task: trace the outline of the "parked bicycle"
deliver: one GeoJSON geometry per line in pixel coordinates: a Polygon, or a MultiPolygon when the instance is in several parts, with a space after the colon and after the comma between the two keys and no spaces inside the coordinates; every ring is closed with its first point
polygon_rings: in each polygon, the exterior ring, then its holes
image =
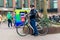
{"type": "MultiPolygon", "coordinates": [[[[38,30],[40,35],[46,35],[48,32],[48,28],[50,23],[48,22],[50,21],[46,19],[48,18],[38,18],[40,17],[36,18],[37,19],[36,24],[38,30]]],[[[33,34],[34,31],[30,24],[29,18],[29,14],[26,15],[26,16],[24,25],[22,26],[17,27],[16,30],[17,34],[21,36],[25,36],[29,34],[30,28],[31,28],[33,34]]]]}

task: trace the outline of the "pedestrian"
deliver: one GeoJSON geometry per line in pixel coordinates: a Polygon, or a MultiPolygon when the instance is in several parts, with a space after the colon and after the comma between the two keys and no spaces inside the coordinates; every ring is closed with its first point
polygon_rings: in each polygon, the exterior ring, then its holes
{"type": "Polygon", "coordinates": [[[8,12],[7,15],[8,23],[8,27],[10,27],[11,26],[12,28],[12,17],[11,12],[8,12]]]}
{"type": "Polygon", "coordinates": [[[15,13],[16,13],[15,11],[13,18],[14,23],[13,21],[14,25],[15,26],[16,17],[15,13]]]}
{"type": "Polygon", "coordinates": [[[2,16],[0,14],[0,25],[2,21],[2,16]]]}
{"type": "Polygon", "coordinates": [[[34,32],[32,35],[37,36],[38,36],[38,32],[36,24],[36,18],[35,20],[37,12],[34,5],[30,5],[31,9],[30,14],[30,23],[33,28],[34,32]]]}

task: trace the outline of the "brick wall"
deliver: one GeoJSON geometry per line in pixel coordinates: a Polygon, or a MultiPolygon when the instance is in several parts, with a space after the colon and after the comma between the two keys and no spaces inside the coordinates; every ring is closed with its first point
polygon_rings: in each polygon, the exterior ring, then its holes
{"type": "Polygon", "coordinates": [[[48,0],[48,9],[50,9],[50,0],[48,0]]]}
{"type": "Polygon", "coordinates": [[[60,0],[58,0],[58,11],[60,14],[60,0]]]}

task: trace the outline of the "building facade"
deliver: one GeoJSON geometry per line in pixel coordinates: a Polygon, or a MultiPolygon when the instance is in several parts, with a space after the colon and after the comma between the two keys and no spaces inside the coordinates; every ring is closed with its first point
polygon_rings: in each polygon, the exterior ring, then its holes
{"type": "Polygon", "coordinates": [[[60,14],[60,0],[58,0],[58,11],[60,14]]]}
{"type": "MultiPolygon", "coordinates": [[[[14,11],[15,8],[30,8],[30,5],[33,4],[35,5],[35,8],[42,9],[43,7],[43,0],[0,0],[0,11],[14,11]]],[[[47,0],[47,9],[58,9],[58,12],[60,12],[60,0],[47,0]]]]}
{"type": "Polygon", "coordinates": [[[35,8],[36,6],[36,1],[34,0],[0,0],[0,10],[4,10],[3,9],[8,11],[8,10],[13,11],[14,8],[24,8],[22,7],[26,8],[29,8],[30,6],[30,4],[35,4],[35,8]],[[11,9],[12,9],[13,10],[11,10],[11,9]]]}

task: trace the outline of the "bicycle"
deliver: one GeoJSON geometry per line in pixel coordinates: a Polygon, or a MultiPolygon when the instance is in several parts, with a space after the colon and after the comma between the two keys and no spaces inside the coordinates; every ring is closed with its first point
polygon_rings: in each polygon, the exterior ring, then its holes
{"type": "MultiPolygon", "coordinates": [[[[33,31],[34,32],[33,28],[32,27],[29,22],[29,16],[28,15],[30,14],[27,14],[25,20],[24,26],[23,27],[21,26],[17,27],[16,30],[17,34],[21,36],[25,36],[29,34],[29,30],[31,29],[29,29],[30,27],[33,31]]],[[[46,24],[49,24],[45,22],[47,21],[43,21],[46,19],[40,18],[42,19],[38,18],[35,18],[37,19],[36,24],[38,30],[40,35],[46,35],[48,32],[48,26],[50,26],[46,24]]]]}

